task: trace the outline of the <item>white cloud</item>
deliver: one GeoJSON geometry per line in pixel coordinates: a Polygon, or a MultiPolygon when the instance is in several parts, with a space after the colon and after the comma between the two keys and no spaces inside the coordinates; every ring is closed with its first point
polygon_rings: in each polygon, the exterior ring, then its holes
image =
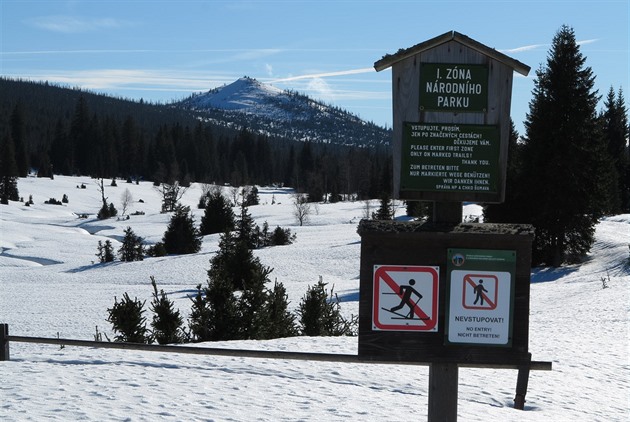
{"type": "Polygon", "coordinates": [[[128,22],[110,18],[89,18],[60,15],[49,15],[30,19],[26,22],[36,27],[49,31],[65,33],[80,33],[92,31],[100,29],[107,29],[118,28],[122,26],[128,25],[128,22]]]}
{"type": "Polygon", "coordinates": [[[374,68],[364,68],[347,70],[339,71],[326,72],[310,74],[294,76],[274,80],[269,82],[273,83],[293,81],[303,79],[319,79],[327,77],[349,75],[365,73],[370,73],[375,72],[374,68]]]}
{"type": "Polygon", "coordinates": [[[328,101],[333,101],[335,98],[333,91],[326,81],[321,78],[314,78],[309,81],[306,88],[308,93],[315,97],[328,101]]]}
{"type": "Polygon", "coordinates": [[[588,39],[590,40],[577,41],[577,44],[581,46],[582,45],[584,45],[594,43],[599,41],[599,39],[588,39]]]}
{"type": "MultiPolygon", "coordinates": [[[[233,50],[239,52],[230,58],[232,60],[255,60],[263,58],[280,53],[284,50],[281,49],[265,48],[259,49],[253,49],[233,50]]],[[[227,51],[232,51],[230,50],[224,50],[227,51]]]]}
{"type": "Polygon", "coordinates": [[[514,48],[510,49],[500,50],[502,53],[506,54],[523,52],[528,51],[536,50],[543,47],[547,47],[550,45],[548,44],[531,44],[533,45],[528,45],[514,48]]]}
{"type": "Polygon", "coordinates": [[[122,90],[182,91],[186,92],[197,91],[204,91],[212,87],[233,82],[238,76],[227,74],[213,74],[201,72],[183,72],[179,70],[154,70],[132,69],[93,69],[95,70],[61,71],[50,70],[19,75],[22,78],[40,81],[46,80],[51,82],[76,86],[86,89],[115,91],[122,90]]]}
{"type": "MultiPolygon", "coordinates": [[[[505,54],[517,53],[536,50],[543,48],[547,48],[551,47],[551,44],[534,44],[530,45],[522,46],[510,49],[498,50],[505,54]]],[[[598,39],[588,39],[590,40],[577,41],[576,43],[579,45],[584,45],[594,43],[600,40],[598,39]]]]}

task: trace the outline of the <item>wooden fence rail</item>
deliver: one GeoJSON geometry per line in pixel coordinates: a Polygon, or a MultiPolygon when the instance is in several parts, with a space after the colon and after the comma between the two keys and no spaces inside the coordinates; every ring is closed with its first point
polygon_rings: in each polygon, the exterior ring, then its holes
{"type": "MultiPolygon", "coordinates": [[[[358,355],[344,354],[256,350],[166,345],[83,340],[55,338],[17,336],[9,335],[8,324],[0,324],[0,361],[6,361],[10,360],[9,342],[31,343],[83,347],[132,350],[171,353],[252,358],[295,360],[348,363],[395,364],[390,361],[361,360],[358,355]]],[[[499,366],[495,364],[474,364],[458,363],[458,367],[513,369],[520,370],[516,390],[515,407],[522,409],[525,394],[527,387],[527,380],[530,370],[539,370],[548,371],[552,369],[552,362],[532,361],[529,366],[504,364],[499,366]]],[[[428,366],[436,362],[394,362],[396,364],[428,366]]]]}

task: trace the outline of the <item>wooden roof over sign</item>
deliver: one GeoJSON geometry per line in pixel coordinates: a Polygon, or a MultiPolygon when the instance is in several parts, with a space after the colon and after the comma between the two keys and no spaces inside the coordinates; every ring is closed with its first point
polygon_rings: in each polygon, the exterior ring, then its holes
{"type": "Polygon", "coordinates": [[[531,68],[523,63],[478,42],[462,34],[455,31],[451,31],[406,49],[401,49],[396,53],[392,55],[386,55],[381,59],[373,64],[376,71],[380,71],[388,68],[402,60],[450,41],[454,41],[479,52],[512,68],[517,72],[525,76],[528,74],[531,68]]]}

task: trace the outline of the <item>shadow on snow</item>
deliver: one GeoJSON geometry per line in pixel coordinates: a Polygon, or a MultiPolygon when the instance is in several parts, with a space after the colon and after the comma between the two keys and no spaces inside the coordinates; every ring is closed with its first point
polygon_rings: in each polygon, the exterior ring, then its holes
{"type": "Polygon", "coordinates": [[[560,267],[556,268],[552,267],[537,267],[537,268],[532,269],[530,281],[533,283],[552,282],[557,280],[570,274],[578,270],[578,267],[560,267]]]}

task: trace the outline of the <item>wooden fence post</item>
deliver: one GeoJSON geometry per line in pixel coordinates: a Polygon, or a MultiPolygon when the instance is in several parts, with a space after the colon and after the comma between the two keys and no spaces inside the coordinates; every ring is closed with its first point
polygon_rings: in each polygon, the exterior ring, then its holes
{"type": "Polygon", "coordinates": [[[0,361],[6,361],[10,360],[9,350],[8,331],[8,324],[0,324],[0,361]]]}
{"type": "Polygon", "coordinates": [[[518,372],[516,389],[516,393],[514,401],[514,408],[520,410],[524,410],[525,398],[527,390],[530,370],[530,364],[519,366],[518,372]]]}

